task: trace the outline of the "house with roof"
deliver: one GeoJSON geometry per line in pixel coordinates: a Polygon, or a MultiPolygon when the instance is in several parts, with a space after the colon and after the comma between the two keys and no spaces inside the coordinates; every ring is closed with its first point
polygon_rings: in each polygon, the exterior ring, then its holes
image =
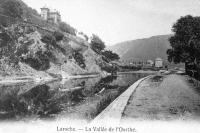
{"type": "Polygon", "coordinates": [[[44,8],[41,8],[41,17],[48,22],[58,24],[60,21],[61,23],[61,17],[60,13],[56,10],[50,10],[50,9],[46,7],[42,7],[44,8]]]}
{"type": "Polygon", "coordinates": [[[163,59],[162,59],[158,57],[158,58],[155,59],[155,67],[158,68],[162,68],[163,66],[163,59]]]}

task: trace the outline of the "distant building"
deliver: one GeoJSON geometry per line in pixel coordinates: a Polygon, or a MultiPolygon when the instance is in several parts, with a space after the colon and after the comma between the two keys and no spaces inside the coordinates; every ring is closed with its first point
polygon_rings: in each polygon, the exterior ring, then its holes
{"type": "Polygon", "coordinates": [[[156,58],[155,61],[155,66],[156,68],[160,68],[163,67],[163,60],[160,58],[156,58]]]}
{"type": "Polygon", "coordinates": [[[61,16],[59,12],[55,10],[52,11],[48,8],[46,7],[42,7],[44,8],[41,8],[41,17],[45,20],[49,22],[57,24],[58,23],[61,21],[61,16]]]}
{"type": "Polygon", "coordinates": [[[152,66],[154,65],[154,61],[150,60],[147,60],[147,66],[153,67],[152,66]]]}

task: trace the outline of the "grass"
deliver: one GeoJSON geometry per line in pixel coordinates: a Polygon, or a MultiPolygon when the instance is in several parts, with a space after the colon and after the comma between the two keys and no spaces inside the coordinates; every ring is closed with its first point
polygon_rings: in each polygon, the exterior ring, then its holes
{"type": "Polygon", "coordinates": [[[99,98],[98,101],[97,100],[94,106],[93,104],[93,108],[89,109],[86,113],[85,111],[85,115],[88,119],[92,120],[93,119],[107,107],[118,95],[118,92],[117,91],[108,93],[106,94],[108,95],[100,96],[100,100],[99,98]]]}
{"type": "Polygon", "coordinates": [[[116,98],[118,94],[115,92],[111,92],[111,93],[103,97],[97,105],[96,108],[97,112],[96,110],[96,115],[98,115],[101,111],[102,113],[102,109],[103,110],[116,98]]]}
{"type": "Polygon", "coordinates": [[[108,89],[107,89],[102,93],[101,94],[99,97],[101,97],[97,100],[99,101],[96,101],[95,105],[93,105],[93,108],[92,108],[85,113],[85,116],[89,118],[91,120],[93,119],[98,115],[107,107],[121,94],[125,91],[127,87],[116,87],[118,88],[108,89]]]}
{"type": "Polygon", "coordinates": [[[159,76],[157,75],[151,78],[152,82],[159,82],[163,80],[163,76],[159,76]]]}
{"type": "Polygon", "coordinates": [[[192,86],[200,88],[200,81],[196,80],[195,78],[189,77],[188,76],[187,80],[189,84],[192,84],[192,86]]]}

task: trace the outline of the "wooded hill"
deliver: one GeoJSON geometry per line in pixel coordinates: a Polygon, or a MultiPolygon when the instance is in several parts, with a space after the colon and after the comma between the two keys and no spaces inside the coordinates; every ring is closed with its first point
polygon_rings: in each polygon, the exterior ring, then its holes
{"type": "Polygon", "coordinates": [[[148,38],[133,40],[119,43],[113,46],[107,48],[110,49],[117,53],[121,58],[121,60],[146,60],[150,59],[153,60],[158,57],[159,57],[166,60],[167,59],[167,55],[166,51],[170,48],[170,44],[168,40],[169,39],[171,35],[158,35],[160,36],[155,36],[148,38]]]}

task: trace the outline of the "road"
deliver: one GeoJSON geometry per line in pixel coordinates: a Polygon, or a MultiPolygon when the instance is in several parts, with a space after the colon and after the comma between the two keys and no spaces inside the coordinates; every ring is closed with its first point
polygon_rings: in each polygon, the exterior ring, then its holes
{"type": "Polygon", "coordinates": [[[198,93],[198,89],[193,86],[188,82],[188,78],[187,76],[171,74],[172,75],[156,76],[152,78],[144,80],[136,89],[136,90],[131,96],[124,110],[122,117],[122,121],[127,120],[133,120],[131,119],[138,120],[194,120],[199,121],[200,115],[200,90],[198,93]]]}

